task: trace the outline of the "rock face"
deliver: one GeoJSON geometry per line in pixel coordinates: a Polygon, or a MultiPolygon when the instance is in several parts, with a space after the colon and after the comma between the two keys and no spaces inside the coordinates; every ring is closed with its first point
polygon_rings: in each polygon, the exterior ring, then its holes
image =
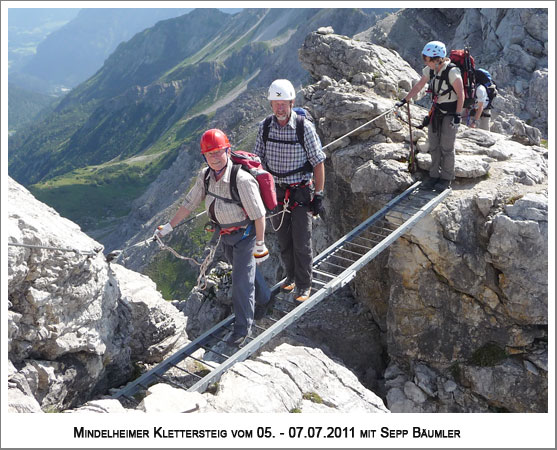
{"type": "Polygon", "coordinates": [[[54,210],[39,202],[24,188],[10,178],[8,198],[9,203],[8,238],[10,243],[77,249],[82,253],[14,246],[10,246],[8,256],[8,347],[11,371],[9,377],[9,399],[11,411],[59,410],[84,402],[96,394],[126,381],[134,370],[133,365],[136,361],[157,362],[176,346],[181,346],[187,341],[185,317],[163,299],[152,281],[146,277],[119,266],[107,264],[100,245],[80,231],[77,225],[59,216],[54,210]]]}
{"type": "MultiPolygon", "coordinates": [[[[360,384],[354,374],[341,364],[328,358],[321,350],[281,343],[273,352],[264,352],[253,359],[237,364],[221,377],[216,393],[203,393],[189,392],[164,384],[158,384],[150,387],[137,410],[149,413],[163,412],[238,413],[287,413],[291,412],[314,413],[385,413],[389,412],[380,398],[360,384]]],[[[98,413],[136,411],[118,409],[113,400],[101,399],[89,403],[72,412],[94,412],[98,413]]]]}
{"type": "MultiPolygon", "coordinates": [[[[455,168],[457,178],[450,196],[382,256],[363,270],[352,286],[357,299],[369,307],[384,334],[391,365],[385,373],[388,407],[394,411],[478,411],[505,410],[518,412],[547,410],[547,336],[548,202],[547,195],[548,155],[546,149],[534,145],[526,146],[503,135],[461,127],[457,136],[455,168]]],[[[327,211],[342,204],[334,221],[325,222],[330,240],[340,237],[386,203],[391,197],[422,177],[430,163],[426,135],[414,128],[413,136],[418,150],[419,171],[411,176],[406,165],[409,137],[406,114],[379,116],[393,107],[394,102],[385,98],[385,92],[396,92],[417,74],[393,53],[390,58],[373,58],[378,52],[373,44],[363,44],[322,29],[308,36],[299,54],[316,82],[304,89],[302,100],[317,120],[318,131],[325,145],[377,116],[376,121],[327,149],[327,211]],[[383,68],[392,65],[404,68],[400,73],[389,70],[390,76],[381,76],[383,68]],[[353,64],[357,58],[369,64],[365,66],[353,64]]],[[[413,125],[419,124],[427,110],[412,106],[413,125]]]]}
{"type": "MultiPolygon", "coordinates": [[[[514,134],[522,127],[537,127],[545,137],[548,131],[548,13],[547,9],[531,8],[495,8],[437,9],[407,8],[388,16],[366,31],[355,35],[355,39],[370,42],[394,49],[418,71],[422,66],[421,52],[426,42],[436,40],[444,42],[448,49],[462,48],[466,45],[470,46],[477,66],[489,70],[498,86],[499,94],[494,103],[492,131],[514,134]]],[[[534,130],[529,130],[530,134],[536,134],[534,130]]]]}
{"type": "Polygon", "coordinates": [[[380,398],[362,386],[354,375],[344,367],[330,360],[320,350],[283,344],[270,353],[265,352],[254,360],[235,366],[234,371],[229,371],[222,377],[216,397],[208,397],[208,406],[205,412],[291,412],[297,408],[302,412],[353,412],[365,413],[388,412],[380,398]],[[271,380],[273,388],[269,389],[269,380],[271,380]],[[245,392],[254,394],[246,397],[245,392]]]}

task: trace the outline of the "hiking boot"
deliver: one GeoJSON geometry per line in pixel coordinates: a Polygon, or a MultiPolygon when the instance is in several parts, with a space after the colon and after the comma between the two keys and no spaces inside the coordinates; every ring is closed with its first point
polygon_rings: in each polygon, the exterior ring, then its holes
{"type": "Polygon", "coordinates": [[[293,280],[287,279],[281,286],[281,290],[285,292],[291,292],[293,291],[295,287],[295,283],[293,280]]]}
{"type": "Polygon", "coordinates": [[[303,302],[310,298],[311,292],[311,288],[307,287],[309,288],[303,288],[298,289],[298,287],[294,292],[294,296],[295,300],[299,302],[303,302]]]}
{"type": "Polygon", "coordinates": [[[251,330],[246,334],[241,334],[234,332],[226,341],[227,344],[241,348],[245,345],[252,334],[251,330]]]}
{"type": "Polygon", "coordinates": [[[255,307],[254,316],[254,320],[260,320],[262,319],[271,313],[272,313],[276,300],[276,296],[273,295],[269,301],[265,304],[261,304],[257,303],[255,307]]]}
{"type": "Polygon", "coordinates": [[[440,179],[438,178],[427,177],[427,178],[423,180],[420,187],[424,188],[425,189],[433,189],[437,182],[438,183],[440,179]]]}
{"type": "Polygon", "coordinates": [[[451,180],[440,179],[434,186],[434,190],[438,191],[439,192],[446,190],[444,189],[449,189],[451,185],[451,180]]]}

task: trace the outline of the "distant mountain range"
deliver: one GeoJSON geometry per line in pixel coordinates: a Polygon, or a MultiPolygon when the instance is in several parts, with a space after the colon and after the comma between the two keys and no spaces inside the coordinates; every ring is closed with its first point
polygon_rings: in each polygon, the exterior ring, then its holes
{"type": "Polygon", "coordinates": [[[41,114],[47,114],[47,107],[51,106],[57,99],[56,97],[35,92],[28,91],[10,83],[8,84],[8,125],[10,133],[34,121],[41,114]]]}
{"type": "Polygon", "coordinates": [[[18,70],[34,56],[37,46],[51,33],[57,30],[76,17],[80,8],[8,8],[8,60],[9,72],[18,70]]]}
{"type": "MultiPolygon", "coordinates": [[[[176,18],[160,21],[154,26],[138,33],[128,41],[120,44],[95,74],[66,95],[49,115],[11,138],[9,144],[9,173],[19,182],[31,188],[35,195],[87,229],[103,225],[95,217],[116,217],[126,214],[133,199],[140,195],[161,171],[172,163],[188,142],[195,142],[214,114],[217,105],[224,105],[247,88],[264,90],[274,78],[287,77],[299,86],[308,80],[308,73],[300,67],[297,52],[307,33],[320,27],[332,25],[337,33],[353,35],[372,26],[386,11],[347,9],[246,9],[232,16],[215,9],[198,9],[176,18]]],[[[227,124],[231,133],[237,125],[227,124]]],[[[196,151],[191,157],[199,158],[196,151]]]]}
{"type": "MultiPolygon", "coordinates": [[[[129,39],[138,32],[152,26],[158,21],[167,19],[188,13],[192,8],[85,8],[78,11],[76,17],[51,33],[37,45],[35,54],[22,66],[14,68],[10,74],[10,81],[29,90],[58,93],[64,88],[72,88],[92,75],[101,67],[104,61],[115,49],[119,44],[129,39]]],[[[21,30],[24,14],[18,11],[13,28],[21,30]]],[[[31,23],[38,20],[32,9],[28,14],[31,23]]],[[[53,16],[52,12],[44,9],[43,14],[53,16]]]]}

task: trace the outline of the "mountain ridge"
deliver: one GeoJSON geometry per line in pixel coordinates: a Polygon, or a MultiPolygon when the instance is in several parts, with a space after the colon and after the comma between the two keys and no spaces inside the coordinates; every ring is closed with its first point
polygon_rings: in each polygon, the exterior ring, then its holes
{"type": "MultiPolygon", "coordinates": [[[[298,86],[307,75],[297,60],[297,49],[307,29],[317,22],[346,22],[347,28],[357,25],[354,31],[366,29],[376,17],[353,9],[335,14],[336,10],[301,9],[294,12],[285,9],[267,10],[257,9],[243,11],[232,16],[213,10],[193,11],[187,15],[161,22],[120,45],[97,73],[66,96],[60,103],[55,112],[40,123],[13,137],[10,143],[9,170],[14,179],[28,186],[40,200],[52,202],[66,214],[73,214],[61,204],[63,197],[54,194],[60,184],[67,184],[83,175],[84,166],[112,163],[144,152],[159,153],[162,157],[139,170],[153,175],[169,166],[189,140],[195,140],[214,113],[198,115],[212,104],[247,82],[247,89],[262,89],[275,75],[271,67],[279,63],[298,86]],[[174,34],[186,23],[215,23],[215,17],[227,22],[218,26],[221,39],[218,46],[210,45],[216,31],[199,26],[201,38],[187,39],[186,50],[168,57],[155,50],[165,48],[166,41],[172,41],[175,48],[180,45],[174,34]],[[280,25],[265,35],[267,39],[291,37],[282,45],[259,40],[269,25],[278,21],[280,25]],[[157,96],[148,94],[159,89],[162,98],[173,90],[174,96],[169,94],[167,103],[157,101],[157,96]],[[156,72],[137,73],[139,67],[157,68],[156,72]],[[195,63],[188,64],[188,57],[195,63]]],[[[105,176],[88,170],[90,202],[97,193],[100,180],[110,181],[105,176]]],[[[118,172],[118,178],[111,181],[115,197],[119,196],[126,178],[118,172]]],[[[90,223],[86,212],[78,209],[71,218],[84,225],[90,223]]],[[[111,184],[103,182],[101,189],[108,190],[111,184]]],[[[144,186],[153,180],[144,178],[140,184],[144,186]]],[[[126,197],[121,200],[127,204],[131,199],[126,197]]]]}

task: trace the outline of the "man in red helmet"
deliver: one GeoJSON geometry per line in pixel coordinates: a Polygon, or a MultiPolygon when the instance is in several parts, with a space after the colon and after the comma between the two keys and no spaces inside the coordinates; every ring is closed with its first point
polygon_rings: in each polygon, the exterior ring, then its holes
{"type": "Polygon", "coordinates": [[[241,205],[232,200],[231,190],[231,175],[233,163],[229,157],[231,146],[225,133],[217,129],[210,129],[204,133],[201,139],[201,152],[210,168],[200,170],[195,184],[186,196],[184,201],[170,222],[159,228],[159,236],[166,235],[192,212],[204,199],[208,216],[215,226],[216,232],[220,233],[225,255],[233,267],[232,276],[232,294],[235,317],[234,331],[228,342],[239,347],[243,346],[251,333],[256,300],[264,303],[268,298],[262,299],[262,291],[256,283],[256,264],[268,259],[268,251],[264,242],[266,209],[260,195],[259,186],[254,177],[245,171],[238,170],[236,182],[241,205]],[[205,188],[206,169],[210,171],[208,189],[205,188]]]}

